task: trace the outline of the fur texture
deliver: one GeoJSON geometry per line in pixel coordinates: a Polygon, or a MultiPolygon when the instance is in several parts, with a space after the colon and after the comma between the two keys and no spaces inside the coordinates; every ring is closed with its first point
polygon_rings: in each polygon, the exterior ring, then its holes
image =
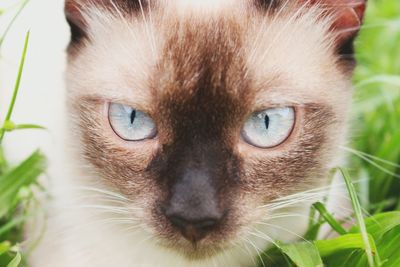
{"type": "MultiPolygon", "coordinates": [[[[326,186],[329,169],[340,163],[342,157],[337,147],[345,143],[349,107],[351,99],[351,71],[354,65],[351,55],[344,56],[344,51],[351,53],[350,46],[361,21],[364,2],[341,1],[342,5],[335,5],[330,1],[151,1],[105,0],[101,1],[67,1],[66,9],[72,35],[67,76],[70,136],[65,151],[64,172],[54,184],[50,218],[45,239],[32,259],[34,266],[132,266],[139,267],[162,266],[254,266],[260,251],[268,247],[274,239],[286,241],[297,238],[305,227],[309,205],[327,194],[326,186]],[[189,242],[170,222],[165,215],[165,207],[169,205],[188,173],[203,177],[184,185],[185,190],[193,190],[189,197],[181,192],[180,196],[202,201],[224,213],[223,219],[199,242],[189,242]],[[271,149],[258,149],[244,142],[240,136],[244,122],[254,112],[270,107],[296,107],[296,122],[293,132],[283,144],[271,149]],[[107,116],[109,102],[122,103],[146,112],[156,121],[158,133],[157,139],[140,142],[127,142],[119,138],[110,127],[107,116]],[[359,19],[348,19],[352,9],[359,19]],[[53,253],[48,256],[49,247],[53,253]]],[[[197,205],[192,208],[198,212],[204,207],[197,205]]]]}

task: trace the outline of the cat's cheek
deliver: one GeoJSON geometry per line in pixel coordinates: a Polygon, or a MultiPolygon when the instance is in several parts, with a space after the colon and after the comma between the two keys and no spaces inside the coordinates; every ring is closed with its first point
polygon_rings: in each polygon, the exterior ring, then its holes
{"type": "Polygon", "coordinates": [[[290,138],[284,144],[273,149],[261,149],[242,143],[238,145],[238,150],[243,161],[242,190],[259,196],[258,201],[260,205],[265,204],[279,197],[296,193],[302,190],[307,190],[322,182],[320,178],[325,176],[327,167],[326,148],[330,145],[328,137],[330,133],[328,129],[334,120],[330,108],[325,106],[317,105],[309,105],[303,109],[304,114],[299,114],[296,127],[290,138]]]}
{"type": "Polygon", "coordinates": [[[106,184],[111,184],[128,197],[150,194],[145,188],[155,188],[148,182],[153,180],[149,178],[146,169],[152,160],[158,148],[158,139],[139,141],[126,141],[117,136],[112,129],[107,119],[101,112],[101,107],[92,105],[89,110],[85,104],[85,108],[81,108],[78,113],[80,118],[78,122],[81,133],[81,147],[84,160],[94,167],[99,175],[101,180],[106,184]]]}

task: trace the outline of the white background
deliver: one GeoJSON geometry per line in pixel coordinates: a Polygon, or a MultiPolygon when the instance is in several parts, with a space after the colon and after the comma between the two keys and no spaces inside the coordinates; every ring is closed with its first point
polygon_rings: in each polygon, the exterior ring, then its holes
{"type": "MultiPolygon", "coordinates": [[[[48,128],[48,131],[28,130],[7,134],[4,141],[7,157],[14,162],[23,158],[35,149],[39,147],[50,155],[55,144],[59,144],[62,133],[64,102],[64,85],[63,76],[65,65],[65,49],[67,45],[69,36],[69,30],[64,18],[63,9],[64,0],[31,0],[16,21],[6,39],[0,52],[0,119],[4,118],[13,89],[26,32],[31,30],[31,36],[20,90],[12,118],[17,123],[33,123],[42,125],[48,128]]],[[[19,7],[16,0],[0,0],[0,8],[6,8],[6,13],[0,17],[0,34],[2,34],[6,26],[17,11],[19,7]]]]}

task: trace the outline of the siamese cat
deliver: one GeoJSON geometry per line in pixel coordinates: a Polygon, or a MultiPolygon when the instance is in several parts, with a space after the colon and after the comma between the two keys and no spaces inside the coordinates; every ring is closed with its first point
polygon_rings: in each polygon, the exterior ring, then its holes
{"type": "MultiPolygon", "coordinates": [[[[366,4],[363,0],[86,0],[66,0],[65,13],[71,30],[66,77],[68,100],[68,140],[63,153],[65,157],[59,176],[52,181],[51,191],[53,198],[49,206],[49,217],[44,238],[30,259],[33,267],[107,267],[111,266],[154,267],[196,267],[248,267],[255,266],[261,252],[273,245],[274,240],[287,241],[296,239],[305,232],[310,204],[329,195],[329,170],[342,162],[340,146],[345,144],[352,93],[351,77],[355,65],[353,44],[362,22],[366,4]]],[[[335,206],[335,194],[329,198],[335,206]]]]}

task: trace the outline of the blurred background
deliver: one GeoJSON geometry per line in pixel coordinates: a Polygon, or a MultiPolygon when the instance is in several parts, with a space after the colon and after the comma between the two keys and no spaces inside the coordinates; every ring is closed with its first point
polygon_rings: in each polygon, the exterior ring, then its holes
{"type": "Polygon", "coordinates": [[[0,53],[0,118],[4,119],[13,91],[24,43],[26,32],[30,30],[30,40],[25,63],[24,71],[16,104],[14,109],[13,120],[18,123],[32,123],[45,126],[49,131],[17,131],[5,137],[4,148],[10,161],[15,162],[24,158],[34,150],[39,147],[47,154],[51,156],[54,146],[59,144],[62,140],[56,138],[62,138],[63,113],[64,103],[64,81],[63,77],[65,62],[65,56],[64,51],[69,39],[69,30],[64,18],[63,9],[64,0],[0,0],[0,36],[6,31],[11,22],[15,19],[4,40],[1,44],[0,53]],[[19,15],[15,17],[20,10],[22,10],[19,15]]]}
{"type": "Polygon", "coordinates": [[[359,194],[365,208],[372,213],[378,212],[384,209],[393,209],[400,210],[400,104],[400,0],[370,0],[368,4],[366,20],[357,43],[357,55],[358,65],[355,72],[354,85],[355,90],[353,112],[352,138],[349,151],[352,161],[350,165],[354,179],[359,181],[359,194]]]}

